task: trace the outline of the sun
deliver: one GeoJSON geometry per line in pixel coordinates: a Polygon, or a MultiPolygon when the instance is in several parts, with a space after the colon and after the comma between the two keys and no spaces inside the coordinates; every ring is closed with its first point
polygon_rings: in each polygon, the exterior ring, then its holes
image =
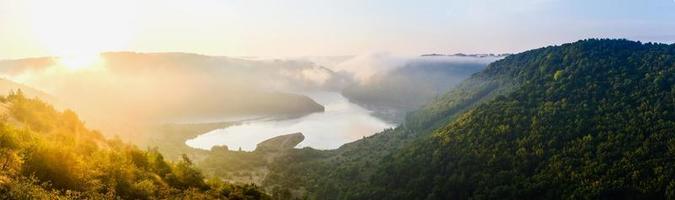
{"type": "Polygon", "coordinates": [[[107,51],[115,51],[127,49],[135,32],[135,24],[133,12],[129,10],[134,5],[128,4],[126,0],[116,1],[74,0],[48,1],[27,0],[27,4],[31,8],[29,13],[30,19],[30,26],[34,38],[40,43],[43,48],[54,56],[60,57],[58,63],[71,69],[84,69],[100,61],[99,53],[107,51]]]}

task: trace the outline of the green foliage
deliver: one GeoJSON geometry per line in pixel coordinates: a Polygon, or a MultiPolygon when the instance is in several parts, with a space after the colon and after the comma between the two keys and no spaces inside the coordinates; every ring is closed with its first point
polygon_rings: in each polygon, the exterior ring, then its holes
{"type": "Polygon", "coordinates": [[[282,156],[273,167],[264,185],[305,189],[310,199],[577,199],[661,199],[675,196],[675,105],[675,45],[645,44],[623,40],[585,40],[575,43],[538,49],[510,56],[490,65],[483,71],[474,75],[456,88],[409,115],[401,126],[346,145],[337,150],[322,152],[298,152],[282,156]]]}
{"type": "Polygon", "coordinates": [[[236,175],[234,173],[245,171],[250,171],[257,168],[264,167],[267,163],[265,154],[257,151],[251,152],[238,151],[220,150],[214,150],[205,159],[198,163],[199,167],[211,173],[216,176],[226,178],[230,178],[236,175]]]}
{"type": "Polygon", "coordinates": [[[564,74],[564,71],[562,70],[557,70],[554,75],[553,77],[555,81],[556,79],[556,81],[560,79],[561,79],[564,74]]]}
{"type": "Polygon", "coordinates": [[[289,152],[276,159],[270,166],[270,171],[262,185],[267,188],[274,187],[283,187],[307,192],[310,199],[344,199],[357,198],[370,187],[368,183],[371,176],[377,171],[383,160],[390,159],[389,155],[402,149],[419,139],[429,137],[434,130],[444,125],[463,112],[474,107],[480,103],[492,99],[496,96],[509,92],[514,86],[511,75],[507,74],[502,74],[495,70],[487,70],[472,76],[447,94],[438,97],[417,111],[408,114],[402,125],[394,129],[389,129],[357,141],[342,146],[336,150],[322,151],[310,149],[306,149],[289,152]]]}
{"type": "Polygon", "coordinates": [[[186,199],[266,199],[270,198],[253,185],[239,186],[222,183],[215,185],[207,184],[204,177],[185,155],[179,162],[168,162],[155,148],[144,151],[118,140],[107,140],[98,132],[87,129],[74,112],[67,110],[61,113],[40,100],[27,98],[19,91],[3,99],[1,106],[7,108],[7,113],[0,123],[0,193],[0,199],[165,199],[169,198],[186,199]]]}
{"type": "Polygon", "coordinates": [[[672,181],[675,177],[675,156],[672,144],[675,139],[675,92],[675,45],[643,44],[622,40],[588,40],[562,46],[539,49],[512,56],[491,65],[487,70],[497,70],[514,75],[519,87],[511,93],[486,102],[470,110],[440,129],[430,138],[421,140],[392,155],[370,180],[370,186],[357,198],[400,199],[578,199],[619,198],[642,199],[660,199],[672,195],[672,181]]]}

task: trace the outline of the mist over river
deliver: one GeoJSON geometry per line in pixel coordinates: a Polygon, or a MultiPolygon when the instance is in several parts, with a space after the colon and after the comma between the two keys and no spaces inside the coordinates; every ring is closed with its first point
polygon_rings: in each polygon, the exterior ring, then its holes
{"type": "Polygon", "coordinates": [[[310,147],[318,149],[334,149],[344,144],[395,126],[396,125],[372,116],[370,111],[350,102],[338,92],[313,92],[304,94],[325,107],[325,112],[310,114],[299,118],[289,119],[259,119],[244,121],[240,124],[208,132],[186,141],[187,145],[197,148],[208,149],[216,145],[226,145],[233,150],[240,148],[247,151],[253,151],[257,144],[267,139],[281,135],[299,132],[304,133],[305,139],[298,147],[310,147]]]}

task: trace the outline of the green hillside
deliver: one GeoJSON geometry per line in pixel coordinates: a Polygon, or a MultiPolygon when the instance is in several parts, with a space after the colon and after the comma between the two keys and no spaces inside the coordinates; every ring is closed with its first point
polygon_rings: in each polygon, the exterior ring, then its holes
{"type": "Polygon", "coordinates": [[[2,115],[0,119],[0,199],[265,199],[270,198],[252,185],[233,185],[214,179],[207,179],[193,166],[191,161],[186,157],[176,162],[167,161],[156,149],[141,150],[132,145],[126,144],[117,139],[107,140],[99,132],[88,129],[72,111],[59,112],[41,100],[26,98],[20,90],[0,99],[0,108],[2,115]]]}
{"type": "Polygon", "coordinates": [[[368,190],[359,198],[396,199],[530,199],[535,198],[558,199],[598,198],[607,199],[623,198],[656,199],[675,196],[675,45],[645,44],[623,40],[586,40],[579,42],[534,50],[508,57],[489,66],[486,72],[512,76],[518,87],[508,94],[500,96],[464,113],[434,133],[432,137],[421,140],[390,156],[370,180],[368,190]]]}
{"type": "Polygon", "coordinates": [[[262,184],[271,189],[277,187],[306,192],[307,197],[313,199],[348,199],[360,196],[370,188],[369,179],[377,170],[384,159],[388,159],[390,154],[397,152],[419,139],[429,137],[434,130],[453,120],[456,116],[480,103],[512,90],[514,84],[510,75],[497,73],[487,69],[472,76],[447,93],[436,98],[430,103],[423,106],[418,110],[408,114],[404,122],[396,128],[387,130],[342,146],[336,150],[317,150],[306,148],[287,152],[270,164],[270,173],[262,184]]]}
{"type": "Polygon", "coordinates": [[[675,109],[675,45],[645,44],[623,40],[585,40],[574,43],[538,49],[510,56],[490,65],[483,71],[474,75],[453,90],[408,116],[401,126],[346,145],[335,151],[298,150],[283,157],[273,167],[264,185],[306,190],[308,197],[316,199],[433,199],[506,198],[517,199],[550,198],[662,198],[675,195],[675,109]]]}

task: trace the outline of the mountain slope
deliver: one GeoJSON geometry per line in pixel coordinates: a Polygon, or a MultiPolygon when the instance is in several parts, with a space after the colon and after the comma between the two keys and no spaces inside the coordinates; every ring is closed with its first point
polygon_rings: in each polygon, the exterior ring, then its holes
{"type": "Polygon", "coordinates": [[[309,198],[320,199],[412,199],[482,198],[577,197],[583,193],[586,198],[611,196],[613,187],[628,194],[663,196],[667,186],[673,188],[666,180],[672,179],[674,139],[673,111],[673,67],[673,45],[643,44],[622,40],[587,40],[561,46],[544,48],[513,55],[489,65],[485,70],[473,75],[454,89],[409,115],[401,126],[354,142],[333,151],[297,150],[282,157],[270,167],[271,171],[264,184],[268,187],[283,186],[306,191],[309,198]],[[612,174],[604,179],[615,183],[587,191],[578,191],[574,181],[590,183],[594,170],[572,180],[552,179],[553,171],[567,172],[563,177],[575,175],[583,171],[580,163],[594,163],[608,170],[616,170],[607,167],[624,164],[636,165],[629,169],[643,169],[648,171],[633,174],[637,177],[645,176],[645,183],[628,183],[612,174]],[[627,161],[617,162],[633,151],[641,152],[642,156],[627,161]],[[593,142],[589,149],[569,145],[578,143],[587,139],[593,142]],[[587,154],[597,157],[569,161],[587,154]],[[547,180],[546,184],[534,181],[535,173],[539,180],[547,180]],[[650,176],[649,168],[661,175],[650,176]],[[547,163],[561,168],[544,168],[547,163]],[[646,166],[635,162],[648,161],[646,166]],[[602,144],[601,150],[593,148],[602,144]],[[643,144],[642,150],[636,144],[643,144]]]}
{"type": "Polygon", "coordinates": [[[444,95],[437,97],[433,101],[407,116],[403,124],[394,129],[389,129],[357,141],[346,144],[335,150],[322,151],[305,148],[288,152],[270,165],[270,173],[262,184],[266,187],[283,187],[293,190],[306,191],[309,199],[340,199],[357,197],[371,187],[367,184],[369,179],[377,170],[384,159],[388,159],[388,155],[399,151],[414,141],[430,136],[432,131],[453,120],[456,116],[480,103],[494,98],[511,90],[514,86],[511,76],[507,74],[493,75],[497,72],[485,70],[480,73],[475,74],[444,95]]]}
{"type": "Polygon", "coordinates": [[[20,90],[24,93],[25,96],[35,98],[39,98],[50,103],[51,104],[57,104],[59,103],[57,99],[49,94],[25,85],[8,80],[0,78],[0,94],[7,94],[13,91],[20,90]]]}
{"type": "Polygon", "coordinates": [[[0,121],[0,199],[269,199],[253,185],[232,185],[215,179],[207,181],[187,157],[177,162],[169,162],[155,149],[144,151],[132,145],[126,144],[117,139],[107,140],[99,132],[87,129],[75,113],[67,110],[61,113],[40,100],[26,98],[21,91],[0,99],[3,117],[0,121]]]}
{"type": "Polygon", "coordinates": [[[437,199],[498,198],[502,199],[563,198],[641,198],[648,199],[674,197],[675,193],[675,124],[675,45],[645,44],[623,40],[586,40],[579,42],[534,50],[508,57],[490,65],[486,71],[499,75],[512,76],[517,86],[513,91],[486,102],[464,113],[434,133],[432,137],[420,140],[384,160],[378,171],[355,199],[369,198],[386,199],[437,199]]]}

